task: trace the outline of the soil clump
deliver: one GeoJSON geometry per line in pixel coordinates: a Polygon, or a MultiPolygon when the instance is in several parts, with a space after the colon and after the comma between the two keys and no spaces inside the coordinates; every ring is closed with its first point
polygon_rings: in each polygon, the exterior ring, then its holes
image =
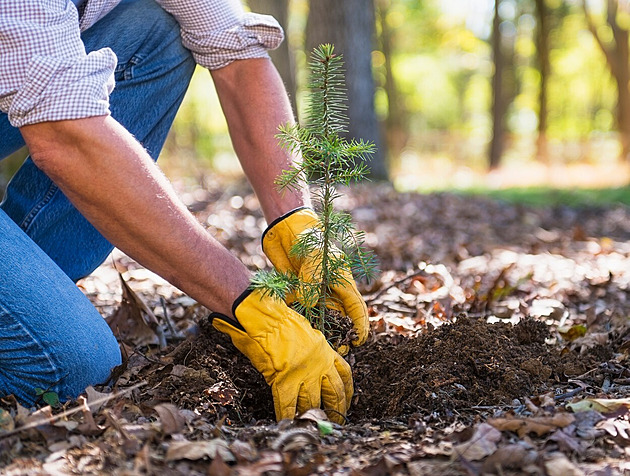
{"type": "MultiPolygon", "coordinates": [[[[602,359],[598,347],[582,355],[544,343],[550,334],[545,323],[532,319],[526,319],[515,325],[501,323],[489,324],[483,320],[462,315],[453,323],[428,330],[418,337],[386,336],[374,339],[352,353],[349,358],[353,363],[355,394],[349,418],[354,423],[376,419],[404,419],[416,413],[435,414],[447,420],[468,410],[477,410],[485,406],[511,406],[515,400],[550,391],[554,386],[586,371],[602,359]]],[[[209,323],[202,322],[199,335],[193,340],[182,343],[170,355],[173,362],[160,372],[154,372],[156,396],[180,406],[215,419],[226,418],[227,423],[250,424],[274,419],[273,403],[271,393],[263,378],[225,336],[213,329],[209,323]]]]}
{"type": "Polygon", "coordinates": [[[352,420],[407,417],[415,413],[437,413],[441,417],[451,418],[456,412],[488,406],[511,405],[514,400],[549,391],[552,386],[588,370],[597,360],[588,353],[578,356],[575,352],[559,350],[557,346],[549,346],[544,342],[550,335],[545,323],[528,318],[515,325],[500,323],[488,324],[483,320],[460,315],[455,323],[442,325],[417,337],[375,342],[357,351],[354,373],[356,391],[350,416],[352,420]]]}

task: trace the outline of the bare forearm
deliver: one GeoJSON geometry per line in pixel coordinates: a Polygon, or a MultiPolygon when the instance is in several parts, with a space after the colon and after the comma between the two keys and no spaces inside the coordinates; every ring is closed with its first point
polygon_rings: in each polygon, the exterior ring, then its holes
{"type": "Polygon", "coordinates": [[[153,163],[148,155],[123,127],[110,117],[97,117],[87,119],[43,123],[24,127],[21,130],[35,163],[61,188],[70,200],[99,231],[116,246],[211,309],[227,314],[231,313],[230,304],[249,284],[249,272],[239,261],[209,235],[178,199],[168,181],[153,163]]]}
{"type": "Polygon", "coordinates": [[[228,124],[234,147],[245,172],[261,204],[263,211],[268,222],[299,206],[310,205],[310,198],[306,187],[293,190],[278,191],[274,182],[298,157],[293,156],[279,146],[276,137],[279,125],[294,122],[290,104],[280,77],[269,59],[253,59],[236,61],[221,69],[212,71],[213,78],[228,124]]]}

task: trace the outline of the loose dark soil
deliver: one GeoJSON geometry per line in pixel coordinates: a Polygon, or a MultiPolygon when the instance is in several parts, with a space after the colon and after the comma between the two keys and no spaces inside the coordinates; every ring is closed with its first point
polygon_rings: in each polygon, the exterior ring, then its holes
{"type": "MultiPolygon", "coordinates": [[[[485,406],[509,406],[528,397],[546,392],[611,358],[612,349],[597,346],[582,355],[545,344],[549,336],[548,326],[538,320],[526,319],[515,325],[499,323],[492,324],[462,315],[452,324],[445,324],[413,338],[399,336],[372,341],[347,356],[353,367],[355,393],[349,420],[354,423],[376,419],[405,419],[417,413],[438,415],[446,421],[469,411],[473,414],[485,406]]],[[[228,423],[249,424],[259,421],[273,420],[274,414],[271,393],[263,378],[235,348],[227,337],[213,329],[209,323],[203,321],[200,334],[194,339],[180,344],[169,356],[171,362],[158,371],[152,370],[148,378],[155,399],[170,402],[213,419],[225,417],[228,423]]]]}

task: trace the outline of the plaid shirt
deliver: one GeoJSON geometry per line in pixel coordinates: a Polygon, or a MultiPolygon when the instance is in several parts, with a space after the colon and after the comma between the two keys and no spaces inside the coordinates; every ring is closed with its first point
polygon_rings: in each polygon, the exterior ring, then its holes
{"type": "MultiPolygon", "coordinates": [[[[80,17],[74,4],[69,0],[0,0],[0,111],[7,113],[10,122],[15,127],[46,121],[73,119],[109,114],[109,96],[114,86],[113,74],[117,61],[115,54],[107,47],[87,54],[79,34],[102,18],[118,4],[121,0],[86,0],[80,17]]],[[[265,57],[267,49],[276,48],[283,38],[282,28],[272,17],[244,12],[239,0],[155,0],[167,11],[174,16],[180,25],[183,43],[192,53],[197,63],[209,69],[221,68],[238,59],[265,57]]]]}

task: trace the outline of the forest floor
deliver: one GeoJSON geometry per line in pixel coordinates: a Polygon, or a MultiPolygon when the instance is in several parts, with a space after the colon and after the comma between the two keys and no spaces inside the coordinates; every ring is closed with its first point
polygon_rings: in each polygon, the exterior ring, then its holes
{"type": "MultiPolygon", "coordinates": [[[[293,421],[274,422],[271,393],[259,374],[207,320],[208,311],[119,252],[79,285],[119,334],[126,362],[112,387],[89,388],[84,397],[51,408],[55,396],[43,392],[39,409],[26,409],[9,397],[0,400],[0,474],[229,475],[304,475],[315,474],[386,475],[613,475],[630,474],[630,208],[612,205],[598,208],[527,207],[456,194],[399,194],[387,185],[368,184],[348,189],[337,206],[350,211],[380,260],[381,274],[375,283],[359,285],[369,307],[372,332],[367,344],[351,352],[347,359],[353,367],[355,394],[346,426],[330,425],[322,411],[312,411],[293,421]]],[[[204,188],[182,192],[183,200],[213,234],[253,269],[266,266],[259,240],[265,224],[255,198],[241,182],[227,188],[208,181],[204,188]]]]}

